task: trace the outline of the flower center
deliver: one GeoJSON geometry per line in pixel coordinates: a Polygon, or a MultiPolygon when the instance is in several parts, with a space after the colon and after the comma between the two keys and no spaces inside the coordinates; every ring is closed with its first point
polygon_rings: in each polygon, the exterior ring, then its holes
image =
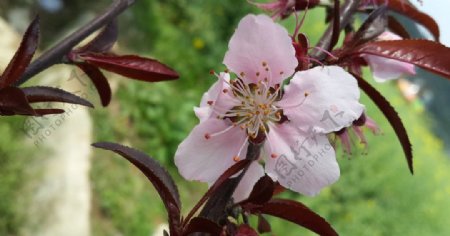
{"type": "Polygon", "coordinates": [[[255,139],[262,132],[267,134],[267,126],[268,122],[277,122],[281,120],[281,109],[273,104],[280,96],[280,88],[274,88],[268,86],[267,80],[263,80],[256,84],[246,84],[240,79],[236,79],[230,83],[231,91],[223,91],[226,92],[231,92],[233,97],[235,98],[240,105],[235,106],[224,114],[217,117],[223,119],[228,118],[232,121],[234,126],[238,125],[245,130],[250,138],[255,139]]]}

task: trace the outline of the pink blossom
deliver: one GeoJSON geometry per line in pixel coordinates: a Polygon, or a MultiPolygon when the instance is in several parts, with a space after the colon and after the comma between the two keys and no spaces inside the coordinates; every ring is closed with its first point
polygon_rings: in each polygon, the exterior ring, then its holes
{"type": "MultiPolygon", "coordinates": [[[[409,75],[415,75],[415,69],[413,64],[408,63],[392,59],[372,55],[368,55],[364,54],[363,57],[369,65],[373,74],[374,79],[378,82],[384,82],[388,80],[396,79],[404,74],[409,75]]],[[[392,40],[401,40],[401,37],[393,33],[387,31],[378,36],[377,40],[381,40],[385,41],[392,40]]]]}
{"type": "Polygon", "coordinates": [[[317,67],[304,71],[294,73],[298,62],[295,56],[295,51],[287,31],[264,15],[248,15],[242,19],[229,43],[229,49],[224,58],[224,63],[237,78],[231,79],[230,73],[219,73],[217,82],[203,95],[200,107],[194,108],[200,122],[179,146],[175,156],[175,162],[182,176],[190,180],[196,180],[212,184],[223,172],[237,161],[245,158],[249,142],[263,142],[263,153],[259,160],[252,163],[235,193],[235,200],[241,200],[247,197],[256,181],[266,173],[275,181],[279,181],[282,186],[307,195],[315,195],[324,187],[336,182],[340,174],[334,151],[329,142],[326,134],[350,126],[352,122],[360,117],[364,108],[359,102],[359,91],[356,80],[348,73],[338,66],[317,67]],[[281,86],[293,75],[288,86],[281,86]]]}

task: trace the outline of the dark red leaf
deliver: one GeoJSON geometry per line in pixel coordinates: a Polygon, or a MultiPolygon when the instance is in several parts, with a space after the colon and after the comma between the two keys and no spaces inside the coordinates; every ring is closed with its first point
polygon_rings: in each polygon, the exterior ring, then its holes
{"type": "Polygon", "coordinates": [[[411,174],[413,174],[413,158],[411,144],[405,128],[401,119],[395,110],[385,98],[372,86],[366,81],[362,78],[355,74],[352,75],[357,79],[359,87],[367,94],[382,112],[389,122],[393,128],[402,146],[408,165],[411,174]]]}
{"type": "Polygon", "coordinates": [[[249,203],[261,205],[268,201],[272,198],[274,192],[275,184],[271,178],[269,176],[265,175],[266,176],[261,177],[254,186],[252,191],[249,196],[248,199],[244,200],[241,204],[249,203]]]}
{"type": "Polygon", "coordinates": [[[188,222],[197,211],[215,191],[223,185],[229,178],[250,165],[251,161],[246,159],[245,159],[238,162],[226,170],[216,181],[208,190],[197,203],[191,210],[187,216],[184,222],[188,222]]]}
{"type": "Polygon", "coordinates": [[[190,221],[182,235],[189,235],[193,233],[208,233],[211,235],[218,235],[222,232],[222,228],[217,224],[215,222],[211,221],[208,219],[200,217],[196,217],[191,220],[190,221]]]}
{"type": "Polygon", "coordinates": [[[90,65],[86,63],[77,63],[76,65],[87,75],[88,75],[91,80],[96,88],[99,94],[102,105],[105,107],[110,103],[112,95],[112,92],[109,84],[107,79],[104,75],[97,67],[90,65]]]}
{"type": "Polygon", "coordinates": [[[391,16],[389,16],[388,19],[388,26],[389,30],[396,34],[405,39],[409,39],[411,37],[407,30],[403,27],[403,26],[395,17],[391,16]]]}
{"type": "Polygon", "coordinates": [[[364,43],[374,39],[375,38],[385,31],[387,23],[386,12],[387,9],[384,5],[371,12],[367,18],[355,34],[351,41],[351,46],[348,47],[353,47],[364,43]]]}
{"type": "Polygon", "coordinates": [[[88,63],[109,71],[134,79],[150,82],[156,82],[160,81],[173,80],[179,77],[178,73],[172,69],[156,60],[147,58],[140,57],[135,55],[129,55],[121,56],[106,54],[99,54],[88,53],[79,55],[80,58],[88,63]]]}
{"type": "MultiPolygon", "coordinates": [[[[156,189],[160,195],[168,211],[169,215],[169,219],[175,219],[179,220],[179,217],[181,205],[179,198],[179,194],[176,186],[173,180],[166,170],[156,161],[150,157],[143,153],[134,149],[117,144],[113,143],[102,142],[93,144],[93,146],[99,148],[112,151],[120,155],[126,159],[138,168],[150,181],[156,189]],[[175,209],[172,207],[175,206],[175,209]]],[[[176,224],[178,222],[171,222],[176,224]]]]}
{"type": "Polygon", "coordinates": [[[26,31],[24,35],[21,43],[19,48],[5,70],[4,71],[0,80],[0,88],[4,88],[12,84],[18,80],[24,72],[26,68],[29,64],[37,48],[39,39],[39,17],[36,17],[29,26],[26,31]]]}
{"type": "Polygon", "coordinates": [[[78,52],[90,52],[101,53],[108,52],[112,48],[118,37],[118,26],[117,21],[115,18],[114,20],[104,27],[104,28],[94,39],[84,46],[78,49],[75,50],[78,52]]]}
{"type": "Polygon", "coordinates": [[[393,59],[410,63],[450,79],[450,48],[436,42],[425,40],[411,40],[407,39],[405,40],[379,41],[364,44],[352,51],[352,54],[369,54],[393,59]]]}
{"type": "Polygon", "coordinates": [[[7,87],[0,90],[0,115],[8,116],[15,115],[37,115],[34,110],[29,104],[26,97],[24,92],[20,89],[15,87],[7,87]]]}
{"type": "Polygon", "coordinates": [[[63,109],[36,109],[34,110],[37,115],[42,116],[46,115],[61,114],[65,112],[63,109]]]}
{"type": "Polygon", "coordinates": [[[46,102],[59,102],[82,105],[93,108],[94,106],[88,101],[84,99],[73,94],[67,92],[58,88],[39,86],[33,87],[22,88],[22,90],[25,94],[29,103],[46,102]]]}
{"type": "Polygon", "coordinates": [[[246,210],[251,213],[256,214],[265,214],[275,216],[289,221],[306,228],[320,235],[330,236],[338,235],[337,233],[331,226],[327,221],[304,205],[302,203],[291,200],[283,199],[273,199],[261,206],[258,206],[247,209],[246,210]]]}
{"type": "Polygon", "coordinates": [[[236,236],[258,236],[258,233],[252,228],[248,225],[247,224],[243,224],[239,226],[237,230],[236,236]]]}
{"type": "Polygon", "coordinates": [[[267,233],[272,231],[270,224],[265,218],[264,216],[260,215],[258,215],[258,224],[257,228],[259,233],[267,233]]]}
{"type": "Polygon", "coordinates": [[[388,8],[407,17],[414,20],[422,25],[428,29],[433,35],[436,41],[439,41],[440,33],[438,25],[433,18],[426,14],[420,11],[413,5],[409,1],[401,0],[374,0],[375,3],[379,5],[383,5],[387,4],[388,8]]]}

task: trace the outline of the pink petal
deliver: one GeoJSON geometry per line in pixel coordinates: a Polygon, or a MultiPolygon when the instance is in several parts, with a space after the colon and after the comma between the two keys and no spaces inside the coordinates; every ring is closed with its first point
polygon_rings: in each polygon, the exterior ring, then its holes
{"type": "Polygon", "coordinates": [[[255,83],[265,78],[269,79],[270,85],[281,83],[286,78],[293,74],[297,64],[297,60],[295,56],[295,50],[292,45],[292,41],[285,28],[273,22],[271,18],[265,15],[246,15],[240,22],[237,29],[229,42],[229,49],[224,58],[224,63],[230,70],[239,75],[243,72],[245,75],[243,78],[246,83],[255,83]],[[267,72],[265,68],[269,68],[267,72]]]}
{"type": "Polygon", "coordinates": [[[220,73],[219,77],[217,82],[212,85],[208,91],[204,93],[201,100],[200,107],[194,107],[194,111],[196,115],[199,119],[201,123],[202,122],[208,119],[212,116],[217,116],[217,114],[214,114],[213,109],[215,109],[219,111],[224,112],[230,109],[239,103],[230,95],[230,92],[223,92],[227,90],[231,91],[230,87],[228,83],[226,83],[230,81],[230,75],[227,73],[220,73]]]}
{"type": "Polygon", "coordinates": [[[248,144],[243,145],[247,135],[238,127],[230,127],[228,123],[223,120],[215,119],[208,119],[195,127],[184,141],[179,145],[175,155],[175,163],[181,175],[188,180],[195,180],[212,183],[227,169],[235,163],[233,159],[242,147],[242,151],[239,158],[245,159],[248,144]],[[227,132],[216,136],[212,135],[213,134],[227,129],[230,128],[227,132]],[[207,139],[205,133],[212,136],[207,139]]]}
{"type": "Polygon", "coordinates": [[[341,68],[336,66],[329,66],[325,67],[316,67],[305,71],[297,72],[285,89],[285,93],[282,99],[278,102],[278,106],[282,108],[289,120],[302,130],[306,132],[311,131],[315,133],[328,133],[342,129],[351,125],[353,121],[359,118],[364,110],[364,106],[359,103],[360,92],[355,78],[347,72],[341,68]]]}
{"type": "Polygon", "coordinates": [[[249,168],[240,182],[237,187],[233,195],[234,201],[234,202],[238,202],[247,199],[252,191],[254,186],[259,179],[265,175],[263,167],[257,161],[253,161],[249,168]]]}
{"type": "Polygon", "coordinates": [[[330,144],[326,135],[320,134],[313,136],[307,136],[301,135],[296,130],[292,123],[284,123],[280,125],[272,125],[268,134],[269,138],[266,142],[265,149],[269,152],[277,154],[276,158],[267,157],[265,167],[267,173],[274,181],[278,181],[283,186],[299,193],[311,196],[316,195],[323,188],[332,184],[337,181],[340,175],[339,167],[336,161],[334,149],[330,144]],[[271,142],[269,146],[268,140],[271,142]]]}
{"type": "Polygon", "coordinates": [[[386,31],[384,32],[378,36],[376,40],[399,40],[403,39],[403,38],[396,34],[388,31],[386,31]]]}
{"type": "Polygon", "coordinates": [[[415,66],[412,64],[387,58],[377,56],[369,55],[363,55],[363,57],[367,62],[373,74],[375,81],[380,82],[384,82],[388,80],[396,79],[400,77],[404,74],[409,75],[415,75],[415,66]]]}

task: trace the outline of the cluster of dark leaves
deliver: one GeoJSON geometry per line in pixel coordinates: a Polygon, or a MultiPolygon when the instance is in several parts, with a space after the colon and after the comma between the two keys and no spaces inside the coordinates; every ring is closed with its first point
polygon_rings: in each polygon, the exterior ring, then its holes
{"type": "Polygon", "coordinates": [[[0,115],[5,116],[17,115],[38,116],[63,113],[65,110],[57,109],[35,109],[31,107],[31,104],[41,102],[60,102],[77,104],[90,107],[94,107],[91,103],[77,96],[57,88],[43,87],[44,86],[20,88],[14,86],[14,83],[19,80],[29,64],[38,46],[39,30],[39,20],[37,17],[30,25],[25,33],[19,48],[3,73],[0,78],[0,115]]]}
{"type": "Polygon", "coordinates": [[[243,160],[237,163],[224,172],[203,196],[188,214],[185,218],[180,215],[181,209],[181,205],[177,188],[168,172],[162,167],[155,160],[143,153],[134,149],[114,143],[97,143],[92,146],[102,149],[112,151],[122,156],[139,169],[144,174],[157,190],[167,210],[169,225],[169,231],[171,236],[204,235],[225,235],[255,236],[259,233],[266,233],[271,231],[270,223],[264,218],[264,215],[271,215],[291,222],[308,229],[320,235],[337,235],[336,231],[321,217],[300,202],[286,199],[276,199],[272,197],[277,193],[278,184],[273,182],[271,178],[267,176],[262,177],[256,184],[248,198],[240,202],[232,204],[223,212],[238,212],[238,214],[230,214],[237,219],[240,214],[244,218],[243,223],[235,223],[239,220],[231,221],[227,220],[224,224],[219,224],[207,217],[199,216],[194,216],[197,212],[211,197],[217,190],[223,187],[228,180],[237,174],[245,172],[251,162],[250,160],[243,160]],[[247,217],[249,214],[258,217],[258,221],[257,230],[248,224],[247,217]]]}
{"type": "MultiPolygon", "coordinates": [[[[99,68],[133,79],[149,82],[153,82],[177,79],[179,76],[174,70],[156,60],[133,55],[127,55],[121,56],[111,53],[110,50],[116,41],[118,31],[116,22],[114,21],[105,27],[103,31],[94,39],[86,45],[80,48],[72,50],[67,56],[67,63],[76,65],[84,71],[92,81],[98,91],[103,106],[107,106],[111,99],[111,90],[108,81],[99,68]]],[[[42,102],[58,102],[76,104],[93,108],[93,104],[82,98],[58,88],[51,87],[39,86],[21,88],[16,85],[28,67],[37,49],[39,40],[39,19],[37,16],[25,32],[19,48],[3,73],[0,77],[0,116],[6,116],[17,115],[38,116],[64,113],[63,109],[34,109],[31,104],[42,102]]]]}
{"type": "Polygon", "coordinates": [[[362,59],[361,55],[373,55],[396,60],[413,64],[416,66],[450,79],[450,65],[447,60],[450,60],[450,48],[439,43],[439,29],[436,22],[429,16],[421,12],[407,0],[391,0],[387,1],[375,0],[366,20],[358,30],[354,31],[350,30],[346,32],[346,43],[334,52],[337,59],[331,59],[329,63],[335,63],[341,66],[347,67],[352,74],[357,78],[359,87],[368,95],[382,112],[390,123],[398,137],[404,151],[410,172],[413,173],[413,155],[410,141],[405,128],[401,119],[395,110],[384,96],[372,86],[362,78],[362,74],[360,68],[362,59]],[[427,28],[431,32],[436,41],[421,39],[411,39],[407,32],[391,13],[392,12],[406,16],[427,28]],[[377,36],[387,30],[402,36],[404,40],[384,41],[375,40],[377,36]]]}

